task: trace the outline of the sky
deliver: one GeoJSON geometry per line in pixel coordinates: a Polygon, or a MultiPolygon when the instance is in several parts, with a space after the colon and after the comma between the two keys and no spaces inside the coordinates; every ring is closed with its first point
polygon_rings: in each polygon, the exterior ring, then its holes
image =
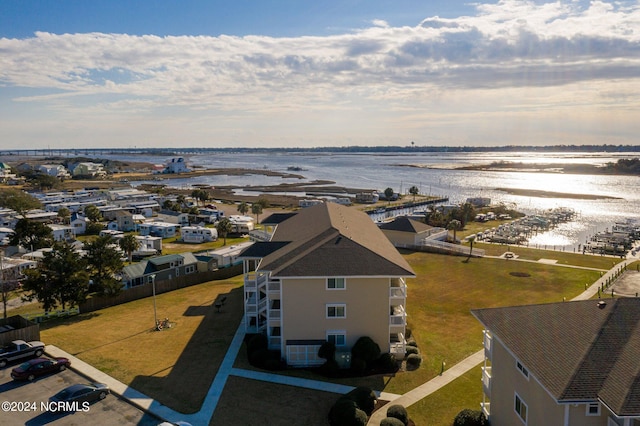
{"type": "Polygon", "coordinates": [[[590,144],[640,145],[640,1],[529,0],[469,1],[447,0],[280,0],[227,1],[203,0],[1,0],[0,5],[0,150],[61,148],[232,147],[433,146],[575,145],[590,144]]]}

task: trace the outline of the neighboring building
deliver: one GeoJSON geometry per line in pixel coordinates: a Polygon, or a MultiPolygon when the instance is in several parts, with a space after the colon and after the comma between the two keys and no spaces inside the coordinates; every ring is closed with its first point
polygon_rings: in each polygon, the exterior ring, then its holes
{"type": "Polygon", "coordinates": [[[182,253],[155,257],[125,266],[122,271],[122,281],[125,288],[129,288],[146,284],[152,284],[154,280],[159,281],[170,280],[180,276],[196,273],[198,261],[192,253],[182,253]]]}
{"type": "Polygon", "coordinates": [[[378,193],[374,191],[372,192],[363,192],[357,193],[355,198],[357,203],[360,203],[373,204],[378,202],[380,197],[378,193]]]}
{"type": "Polygon", "coordinates": [[[323,341],[335,342],[338,352],[347,352],[360,336],[368,336],[378,344],[383,352],[390,352],[401,358],[405,356],[406,302],[406,278],[415,276],[412,268],[365,213],[333,203],[324,203],[303,210],[279,224],[269,242],[256,242],[240,255],[244,260],[245,326],[248,333],[266,333],[270,349],[279,349],[289,365],[302,367],[321,364],[325,360],[318,357],[318,350],[323,341]]]}
{"type": "Polygon", "coordinates": [[[191,172],[191,169],[187,167],[186,163],[182,157],[174,158],[167,162],[164,169],[161,173],[167,174],[182,173],[191,172]]]}
{"type": "Polygon", "coordinates": [[[47,164],[38,166],[38,171],[47,175],[56,177],[61,178],[70,178],[71,176],[67,169],[63,165],[57,164],[47,164]]]}
{"type": "Polygon", "coordinates": [[[319,204],[323,204],[324,202],[323,200],[317,199],[301,199],[303,200],[299,200],[299,207],[302,208],[306,208],[314,206],[319,204]]]}
{"type": "Polygon", "coordinates": [[[85,177],[100,178],[106,176],[106,172],[103,167],[103,165],[99,163],[87,162],[81,162],[74,167],[72,172],[74,177],[85,177]]]}
{"type": "Polygon", "coordinates": [[[206,255],[210,257],[216,261],[217,268],[229,267],[243,262],[241,258],[240,260],[240,256],[243,250],[244,250],[253,244],[253,242],[245,242],[229,246],[225,246],[218,249],[206,252],[206,255]]]}
{"type": "Polygon", "coordinates": [[[181,233],[182,241],[186,243],[200,243],[209,242],[217,240],[218,235],[216,228],[208,228],[200,226],[186,226],[181,228],[180,233],[181,233]]]}
{"type": "Polygon", "coordinates": [[[640,298],[618,298],[599,302],[594,300],[473,310],[473,314],[485,328],[484,335],[485,359],[482,382],[484,391],[483,409],[492,426],[536,425],[591,426],[637,426],[640,422],[640,298]]]}
{"type": "Polygon", "coordinates": [[[233,226],[232,233],[243,234],[253,231],[255,227],[253,218],[249,216],[235,215],[230,215],[228,218],[232,225],[233,226]]]}
{"type": "Polygon", "coordinates": [[[86,232],[87,225],[90,221],[89,219],[82,215],[78,213],[72,213],[70,219],[70,225],[73,229],[74,235],[84,235],[86,232]]]}
{"type": "Polygon", "coordinates": [[[189,225],[189,214],[171,210],[162,210],[157,215],[158,219],[164,222],[177,224],[182,225],[189,225]]]}
{"type": "Polygon", "coordinates": [[[176,236],[180,227],[179,225],[171,223],[161,222],[147,222],[138,225],[138,231],[141,236],[145,236],[149,235],[164,238],[168,238],[176,236]]]}
{"type": "Polygon", "coordinates": [[[491,202],[491,198],[483,197],[469,197],[471,198],[467,198],[466,202],[473,205],[475,207],[486,207],[490,206],[491,202]]]}
{"type": "Polygon", "coordinates": [[[48,226],[52,231],[54,241],[70,241],[75,238],[74,229],[73,227],[67,225],[49,224],[48,226]]]}
{"type": "Polygon", "coordinates": [[[447,230],[437,227],[433,227],[419,221],[410,218],[406,216],[398,216],[393,221],[384,223],[379,226],[382,231],[392,243],[396,247],[418,246],[426,239],[434,239],[445,240],[447,236],[447,230]]]}
{"type": "Polygon", "coordinates": [[[126,232],[134,231],[136,228],[136,223],[134,220],[134,215],[130,212],[126,210],[120,210],[115,213],[115,221],[117,224],[117,229],[121,231],[126,232]]]}

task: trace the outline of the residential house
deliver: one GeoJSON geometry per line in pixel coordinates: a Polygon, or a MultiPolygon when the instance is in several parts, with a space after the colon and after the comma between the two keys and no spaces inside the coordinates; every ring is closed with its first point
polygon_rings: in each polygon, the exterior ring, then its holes
{"type": "Polygon", "coordinates": [[[74,228],[70,226],[66,225],[52,224],[48,225],[52,232],[54,241],[70,241],[75,239],[74,228]]]}
{"type": "Polygon", "coordinates": [[[70,178],[71,174],[68,171],[63,165],[59,164],[44,164],[38,166],[37,170],[42,173],[47,175],[64,179],[65,178],[70,178]]]}
{"type": "Polygon", "coordinates": [[[253,242],[244,242],[242,243],[236,244],[229,246],[225,246],[215,250],[207,251],[206,255],[214,259],[218,268],[229,267],[243,262],[240,257],[242,252],[253,244],[253,242]]]}
{"type": "Polygon", "coordinates": [[[134,220],[134,215],[130,212],[126,210],[120,210],[115,213],[115,221],[117,225],[117,229],[121,231],[126,232],[134,231],[136,228],[136,223],[134,220]]]}
{"type": "Polygon", "coordinates": [[[640,298],[619,298],[602,301],[593,300],[473,310],[473,314],[484,326],[485,359],[482,378],[484,397],[482,407],[492,426],[536,425],[591,426],[638,426],[640,422],[640,298]]]}
{"type": "Polygon", "coordinates": [[[255,229],[249,233],[249,236],[252,241],[269,241],[274,233],[277,226],[283,221],[288,219],[298,212],[284,212],[282,213],[273,213],[261,221],[262,229],[255,229]]]}
{"type": "Polygon", "coordinates": [[[197,272],[197,265],[198,261],[192,253],[182,253],[155,257],[125,266],[122,271],[122,281],[125,288],[130,288],[141,285],[148,284],[152,284],[154,280],[159,281],[170,280],[183,275],[188,275],[197,272]]]}
{"type": "Polygon", "coordinates": [[[173,223],[159,222],[146,222],[138,225],[138,231],[141,236],[145,236],[149,235],[164,238],[168,238],[176,236],[180,227],[179,225],[173,223]]]}
{"type": "Polygon", "coordinates": [[[84,235],[86,232],[87,224],[91,221],[83,215],[76,213],[72,213],[70,220],[70,225],[73,229],[74,235],[84,235]]]}
{"type": "Polygon", "coordinates": [[[249,216],[235,215],[230,215],[228,218],[232,225],[232,233],[243,234],[249,233],[254,230],[255,226],[253,218],[249,216]]]}
{"type": "Polygon", "coordinates": [[[189,172],[192,170],[187,167],[186,163],[182,157],[174,158],[167,162],[164,169],[162,173],[166,174],[183,173],[189,172]]]}
{"type": "Polygon", "coordinates": [[[445,229],[437,227],[433,227],[417,220],[412,219],[406,216],[398,216],[392,221],[383,223],[379,226],[382,231],[392,243],[396,247],[418,246],[426,239],[438,239],[442,240],[446,239],[447,233],[445,229]]]}
{"type": "Polygon", "coordinates": [[[75,165],[73,169],[72,173],[74,177],[82,177],[101,178],[106,176],[106,172],[103,167],[103,165],[99,163],[87,162],[82,162],[75,165]]]}
{"type": "Polygon", "coordinates": [[[160,221],[182,225],[189,225],[189,214],[171,210],[163,210],[159,212],[157,216],[160,221]]]}
{"type": "Polygon", "coordinates": [[[279,349],[289,365],[302,367],[322,364],[324,360],[318,357],[318,348],[326,341],[334,343],[339,352],[347,352],[360,337],[367,336],[377,343],[383,352],[390,352],[401,358],[405,356],[406,302],[406,278],[415,276],[411,267],[368,216],[359,210],[332,203],[323,203],[303,210],[278,225],[270,241],[256,242],[243,252],[245,325],[247,333],[266,333],[270,349],[279,349]]]}
{"type": "Polygon", "coordinates": [[[209,242],[217,240],[218,235],[216,228],[208,228],[200,226],[183,226],[180,231],[181,237],[183,242],[188,243],[200,243],[209,242]]]}
{"type": "Polygon", "coordinates": [[[17,288],[20,280],[24,278],[24,271],[27,269],[35,269],[37,265],[37,261],[8,257],[6,257],[0,252],[1,261],[0,259],[0,280],[4,283],[9,283],[10,288],[17,288]]]}

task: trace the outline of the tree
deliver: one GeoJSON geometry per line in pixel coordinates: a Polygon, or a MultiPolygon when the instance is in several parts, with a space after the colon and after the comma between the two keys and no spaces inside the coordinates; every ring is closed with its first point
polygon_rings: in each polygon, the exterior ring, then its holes
{"type": "Polygon", "coordinates": [[[25,293],[24,299],[31,301],[37,299],[43,306],[46,313],[59,306],[63,309],[71,308],[85,300],[86,296],[89,277],[86,269],[87,263],[74,249],[70,242],[54,242],[52,252],[45,252],[39,268],[25,270],[26,279],[23,283],[23,289],[25,293]]]}
{"type": "Polygon", "coordinates": [[[473,235],[469,237],[468,240],[470,244],[470,248],[468,257],[465,262],[469,262],[472,256],[473,244],[475,240],[475,235],[473,235]]]}
{"type": "Polygon", "coordinates": [[[455,219],[452,219],[447,225],[447,230],[453,230],[454,232],[453,238],[455,244],[456,240],[457,242],[456,235],[457,231],[461,229],[462,229],[462,224],[459,220],[455,219]]]}
{"type": "Polygon", "coordinates": [[[202,189],[195,189],[191,192],[191,196],[196,199],[197,203],[202,202],[203,204],[208,200],[210,199],[209,194],[206,190],[202,189]]]}
{"type": "Polygon", "coordinates": [[[71,213],[69,209],[65,207],[63,207],[58,210],[57,214],[58,218],[62,219],[63,224],[69,224],[71,213]]]}
{"type": "Polygon", "coordinates": [[[180,208],[184,207],[186,202],[186,198],[184,195],[180,194],[179,194],[176,199],[176,201],[179,207],[180,208]]]}
{"type": "Polygon", "coordinates": [[[415,202],[416,195],[420,194],[419,193],[419,190],[417,186],[412,186],[409,188],[409,192],[412,196],[413,194],[413,201],[415,202]]]}
{"type": "Polygon", "coordinates": [[[104,295],[115,296],[121,291],[122,285],[121,281],[116,278],[116,274],[120,272],[124,266],[121,258],[121,254],[111,236],[105,235],[85,244],[86,256],[90,277],[93,282],[94,291],[104,295]]]}
{"type": "Polygon", "coordinates": [[[119,239],[119,245],[122,250],[127,254],[129,263],[133,262],[132,261],[132,253],[138,249],[139,244],[134,234],[126,234],[123,238],[119,239]]]}
{"type": "Polygon", "coordinates": [[[14,231],[10,239],[10,245],[21,246],[31,250],[35,250],[43,248],[50,247],[53,242],[53,234],[50,227],[43,223],[24,218],[20,218],[16,224],[14,231]]]}
{"type": "Polygon", "coordinates": [[[259,223],[259,215],[262,214],[263,210],[263,207],[262,203],[258,202],[257,203],[253,203],[251,207],[252,214],[255,214],[256,216],[256,223],[259,223]]]}
{"type": "Polygon", "coordinates": [[[24,191],[13,189],[5,189],[0,191],[0,206],[13,210],[24,217],[29,210],[40,209],[42,205],[39,200],[24,191]]]}
{"type": "Polygon", "coordinates": [[[389,187],[384,190],[385,199],[386,198],[389,204],[394,194],[394,190],[390,187],[389,187]]]}
{"type": "Polygon", "coordinates": [[[84,213],[87,218],[92,222],[97,223],[95,222],[100,222],[102,219],[102,215],[99,209],[94,205],[87,205],[84,209],[84,213]]]}
{"type": "Polygon", "coordinates": [[[222,218],[218,223],[216,227],[218,234],[219,235],[223,237],[223,245],[226,245],[226,240],[227,236],[233,229],[233,225],[230,220],[226,218],[222,218]]]}
{"type": "Polygon", "coordinates": [[[175,203],[171,200],[168,199],[164,201],[162,205],[162,208],[166,210],[173,210],[175,206],[175,203]]]}
{"type": "Polygon", "coordinates": [[[237,211],[242,215],[246,215],[247,212],[248,214],[249,209],[249,205],[245,202],[241,202],[237,207],[237,211]]]}

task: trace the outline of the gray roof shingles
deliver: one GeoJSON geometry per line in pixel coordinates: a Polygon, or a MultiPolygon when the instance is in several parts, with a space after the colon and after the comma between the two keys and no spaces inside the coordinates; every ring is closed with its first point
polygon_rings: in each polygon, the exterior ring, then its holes
{"type": "Polygon", "coordinates": [[[615,299],[607,301],[604,307],[600,308],[594,300],[474,310],[473,315],[514,353],[514,354],[559,402],[601,400],[619,416],[640,416],[640,299],[615,299]]]}

